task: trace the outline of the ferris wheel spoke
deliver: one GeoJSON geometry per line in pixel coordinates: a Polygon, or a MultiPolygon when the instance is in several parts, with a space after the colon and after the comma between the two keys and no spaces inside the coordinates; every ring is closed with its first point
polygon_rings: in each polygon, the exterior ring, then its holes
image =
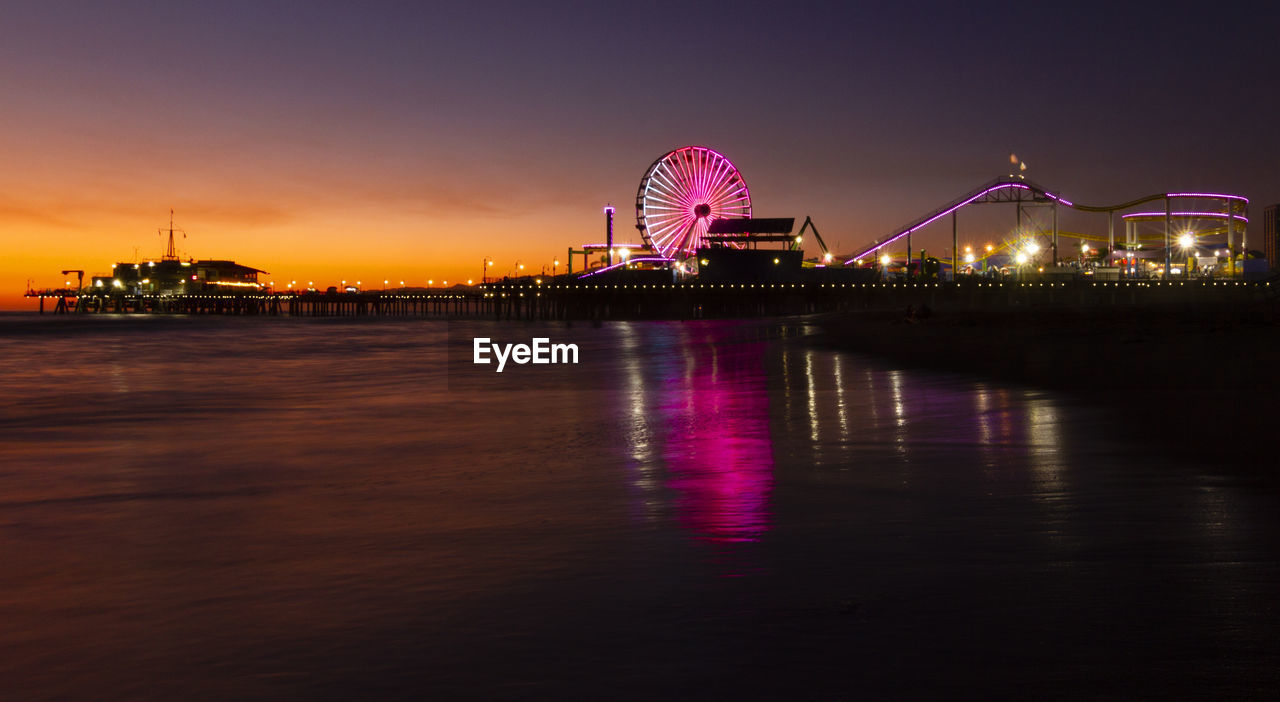
{"type": "Polygon", "coordinates": [[[683,152],[677,152],[671,163],[669,171],[671,179],[674,183],[678,183],[677,190],[688,200],[690,205],[695,204],[692,202],[693,196],[691,185],[692,181],[692,175],[684,160],[683,152]]]}
{"type": "Polygon", "coordinates": [[[698,223],[695,221],[690,223],[688,227],[685,228],[676,242],[675,250],[679,253],[683,253],[689,249],[687,245],[691,237],[695,232],[698,223]]]}
{"type": "Polygon", "coordinates": [[[699,154],[697,149],[690,149],[684,153],[683,162],[685,171],[688,175],[689,189],[690,196],[696,203],[702,196],[700,174],[699,154]]]}
{"type": "Polygon", "coordinates": [[[749,202],[749,198],[743,193],[739,198],[727,197],[717,201],[717,205],[721,211],[728,209],[741,209],[742,206],[749,202]]]}
{"type": "Polygon", "coordinates": [[[722,159],[718,159],[714,164],[713,168],[709,171],[706,179],[705,192],[705,198],[709,201],[714,198],[722,180],[726,178],[728,173],[727,162],[722,159]]]}
{"type": "Polygon", "coordinates": [[[699,197],[704,202],[708,200],[711,190],[711,184],[718,171],[721,161],[713,156],[708,155],[704,162],[700,165],[699,172],[699,197]]]}
{"type": "Polygon", "coordinates": [[[685,193],[683,188],[676,184],[665,174],[655,172],[652,182],[656,183],[665,194],[669,198],[683,205],[690,206],[693,205],[685,193]]]}
{"type": "Polygon", "coordinates": [[[717,202],[724,204],[740,201],[749,202],[749,195],[745,187],[739,187],[732,190],[723,191],[717,198],[717,202]]]}
{"type": "Polygon", "coordinates": [[[746,185],[738,181],[731,181],[725,183],[718,191],[718,197],[721,199],[746,192],[746,185]]]}
{"type": "Polygon", "coordinates": [[[726,190],[731,189],[734,179],[730,171],[727,170],[717,175],[709,191],[709,199],[720,199],[726,190]]]}
{"type": "Polygon", "coordinates": [[[651,232],[653,239],[662,246],[667,245],[672,234],[680,229],[683,220],[676,219],[662,223],[651,232]]]}
{"type": "Polygon", "coordinates": [[[704,196],[703,187],[703,182],[705,163],[700,163],[699,153],[696,149],[690,151],[687,155],[687,161],[688,167],[691,177],[691,182],[690,187],[693,198],[697,201],[701,201],[704,196]]]}
{"type": "Polygon", "coordinates": [[[728,167],[718,174],[712,184],[711,193],[717,193],[726,188],[731,186],[739,180],[732,167],[728,167]]]}

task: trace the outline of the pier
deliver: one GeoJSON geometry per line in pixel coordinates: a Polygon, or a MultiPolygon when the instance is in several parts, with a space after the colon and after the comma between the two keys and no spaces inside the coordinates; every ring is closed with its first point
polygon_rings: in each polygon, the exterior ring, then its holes
{"type": "Polygon", "coordinates": [[[395,317],[551,320],[668,319],[760,317],[928,306],[936,310],[1029,307],[1236,304],[1273,300],[1280,291],[1280,281],[1275,277],[1259,281],[1201,279],[1136,281],[1002,281],[837,283],[833,282],[765,283],[614,283],[513,281],[445,291],[366,291],[351,293],[297,292],[171,295],[121,295],[81,294],[71,290],[28,291],[27,298],[38,298],[40,313],[71,314],[103,314],[246,315],[292,317],[395,317]]]}

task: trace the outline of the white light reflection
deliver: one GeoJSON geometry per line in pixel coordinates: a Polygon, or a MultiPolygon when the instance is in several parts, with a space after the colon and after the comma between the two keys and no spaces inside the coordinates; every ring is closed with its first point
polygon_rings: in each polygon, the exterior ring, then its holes
{"type": "Polygon", "coordinates": [[[1063,459],[1061,455],[1061,439],[1057,409],[1051,401],[1028,392],[1027,401],[1027,416],[1031,465],[1036,486],[1035,494],[1038,501],[1060,502],[1064,496],[1065,484],[1063,477],[1063,459]]]}
{"type": "Polygon", "coordinates": [[[618,357],[624,360],[623,371],[626,377],[626,392],[627,424],[625,431],[630,458],[634,461],[632,485],[646,495],[641,500],[644,507],[643,519],[653,521],[660,517],[662,504],[655,493],[661,486],[655,474],[656,459],[653,446],[654,438],[650,429],[646,409],[649,403],[643,365],[646,355],[640,350],[635,327],[630,322],[620,322],[616,325],[619,332],[622,352],[618,357]]]}
{"type": "Polygon", "coordinates": [[[843,364],[843,354],[833,354],[833,380],[835,384],[837,411],[841,440],[846,443],[849,439],[848,415],[845,394],[843,364]]]}
{"type": "Polygon", "coordinates": [[[819,426],[820,422],[817,401],[817,389],[815,385],[813,357],[814,352],[811,348],[805,350],[805,374],[807,389],[807,402],[810,433],[810,440],[815,448],[819,448],[820,442],[819,426]]]}
{"type": "Polygon", "coordinates": [[[897,369],[888,371],[890,382],[895,421],[894,443],[897,451],[905,460],[907,456],[906,445],[906,439],[908,419],[903,390],[903,374],[897,369]]]}

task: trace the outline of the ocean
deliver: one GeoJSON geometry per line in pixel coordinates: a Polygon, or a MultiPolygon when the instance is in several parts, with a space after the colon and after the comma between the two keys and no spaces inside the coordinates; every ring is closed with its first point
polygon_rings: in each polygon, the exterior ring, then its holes
{"type": "Polygon", "coordinates": [[[12,315],[0,325],[0,699],[235,699],[411,697],[425,699],[831,699],[924,697],[1115,698],[1148,697],[1271,698],[1280,686],[1280,499],[1270,482],[1181,456],[1178,437],[1136,433],[1107,408],[1034,388],[909,368],[832,348],[804,320],[566,323],[405,320],[117,317],[61,318],[12,315]],[[541,338],[578,346],[577,364],[484,366],[471,363],[475,337],[518,342],[541,338]]]}

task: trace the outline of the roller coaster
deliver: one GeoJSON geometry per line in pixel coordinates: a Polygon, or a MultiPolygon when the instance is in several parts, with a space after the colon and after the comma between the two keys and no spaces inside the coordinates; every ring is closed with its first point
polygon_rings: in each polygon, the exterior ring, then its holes
{"type": "MultiPolygon", "coordinates": [[[[910,253],[910,236],[948,215],[952,216],[952,270],[958,270],[956,212],[970,205],[993,203],[1016,203],[1020,225],[1023,204],[1047,205],[1052,208],[1051,248],[1054,266],[1060,261],[1059,248],[1058,207],[1062,206],[1083,212],[1106,214],[1108,223],[1107,243],[1110,249],[1115,250],[1115,214],[1150,202],[1164,201],[1163,212],[1142,212],[1123,214],[1121,218],[1126,226],[1124,248],[1136,248],[1139,240],[1137,226],[1142,221],[1164,221],[1163,243],[1165,275],[1169,272],[1174,241],[1173,221],[1195,218],[1222,219],[1225,226],[1208,233],[1227,233],[1227,245],[1234,274],[1236,248],[1235,235],[1239,230],[1243,246],[1245,229],[1235,225],[1247,223],[1248,198],[1231,194],[1196,192],[1170,192],[1158,193],[1112,205],[1099,206],[1076,203],[1020,175],[1010,175],[996,178],[894,230],[886,237],[856,252],[845,261],[845,265],[854,264],[873,257],[895,242],[905,239],[910,253]],[[1217,204],[1210,210],[1182,205],[1198,201],[1213,201],[1217,204]]],[[[1101,237],[1072,233],[1071,237],[1101,242],[1101,237]]]]}

